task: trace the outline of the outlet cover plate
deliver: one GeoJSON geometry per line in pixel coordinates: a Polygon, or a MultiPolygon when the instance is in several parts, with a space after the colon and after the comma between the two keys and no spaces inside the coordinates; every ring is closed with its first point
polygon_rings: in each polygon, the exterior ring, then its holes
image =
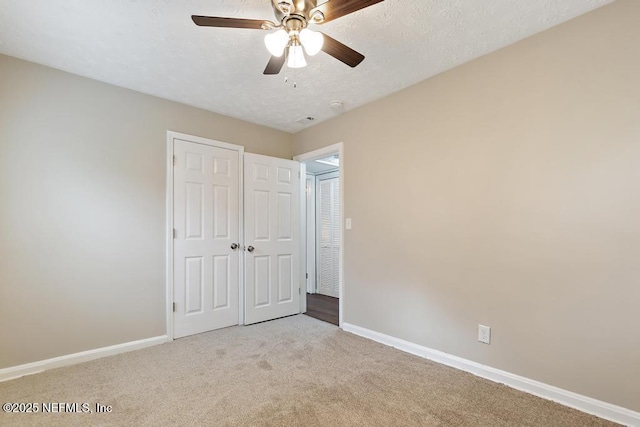
{"type": "Polygon", "coordinates": [[[478,341],[486,344],[490,344],[491,336],[491,329],[489,326],[479,325],[478,328],[478,341]]]}

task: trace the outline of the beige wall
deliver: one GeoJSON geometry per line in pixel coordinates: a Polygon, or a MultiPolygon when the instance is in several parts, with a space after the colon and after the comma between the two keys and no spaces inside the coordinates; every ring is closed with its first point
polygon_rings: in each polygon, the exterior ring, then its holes
{"type": "Polygon", "coordinates": [[[90,80],[9,57],[0,56],[0,368],[165,334],[165,206],[166,130],[174,130],[245,146],[246,151],[287,158],[291,157],[292,135],[205,111],[90,80]]]}
{"type": "Polygon", "coordinates": [[[353,229],[345,232],[345,321],[638,411],[640,407],[640,163],[640,1],[620,1],[293,136],[295,155],[340,141],[344,141],[345,216],[353,219],[353,229]],[[492,326],[492,345],[476,342],[479,323],[492,326]]]}

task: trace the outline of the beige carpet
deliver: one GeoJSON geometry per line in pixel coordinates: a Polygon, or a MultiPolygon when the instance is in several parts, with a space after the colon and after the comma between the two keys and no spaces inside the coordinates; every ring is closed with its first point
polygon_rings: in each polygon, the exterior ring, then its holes
{"type": "Polygon", "coordinates": [[[138,426],[185,425],[342,426],[594,426],[615,425],[600,419],[433,362],[422,359],[342,331],[335,326],[301,315],[245,327],[234,327],[177,340],[171,343],[0,383],[1,402],[70,402],[111,405],[112,413],[0,414],[0,426],[56,425],[131,425],[138,426]]]}

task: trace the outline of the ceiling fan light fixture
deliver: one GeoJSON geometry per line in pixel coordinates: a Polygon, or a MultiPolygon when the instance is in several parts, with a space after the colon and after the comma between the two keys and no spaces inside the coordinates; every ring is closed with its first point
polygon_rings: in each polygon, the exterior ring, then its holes
{"type": "Polygon", "coordinates": [[[305,55],[312,56],[322,51],[353,68],[357,66],[365,59],[364,55],[323,33],[307,30],[308,24],[322,24],[356,12],[382,2],[385,0],[270,0],[276,21],[215,16],[192,15],[191,19],[197,26],[208,27],[266,30],[270,33],[265,36],[264,43],[271,55],[263,74],[268,75],[278,75],[286,64],[290,68],[301,68],[307,65],[305,55]]]}
{"type": "Polygon", "coordinates": [[[266,35],[264,41],[267,49],[273,56],[278,57],[282,56],[287,45],[289,41],[289,35],[285,30],[281,29],[277,31],[266,35]]]}
{"type": "Polygon", "coordinates": [[[306,67],[307,63],[305,59],[302,47],[299,43],[291,44],[289,48],[289,52],[288,56],[287,67],[292,68],[301,68],[306,67]]]}
{"type": "Polygon", "coordinates": [[[302,29],[299,35],[300,41],[306,52],[309,56],[313,56],[320,52],[323,46],[324,38],[322,33],[313,31],[306,28],[302,29]]]}

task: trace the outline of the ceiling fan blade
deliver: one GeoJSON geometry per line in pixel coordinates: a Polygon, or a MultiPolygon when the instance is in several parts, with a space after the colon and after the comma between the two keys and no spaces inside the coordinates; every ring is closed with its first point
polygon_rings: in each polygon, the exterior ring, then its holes
{"type": "Polygon", "coordinates": [[[265,24],[268,27],[272,28],[276,25],[270,21],[234,18],[216,17],[192,15],[192,19],[195,24],[199,26],[220,27],[255,29],[263,29],[265,24]]]}
{"type": "Polygon", "coordinates": [[[275,75],[279,74],[285,62],[285,54],[279,57],[271,56],[271,57],[263,73],[263,74],[268,75],[275,75]]]}
{"type": "Polygon", "coordinates": [[[310,11],[310,17],[317,10],[322,12],[324,16],[324,20],[322,23],[328,22],[349,14],[381,2],[385,0],[328,0],[328,1],[318,6],[310,11]]]}
{"type": "Polygon", "coordinates": [[[363,55],[340,42],[330,37],[323,33],[324,39],[322,50],[326,53],[330,55],[353,68],[360,64],[365,58],[363,55]]]}

